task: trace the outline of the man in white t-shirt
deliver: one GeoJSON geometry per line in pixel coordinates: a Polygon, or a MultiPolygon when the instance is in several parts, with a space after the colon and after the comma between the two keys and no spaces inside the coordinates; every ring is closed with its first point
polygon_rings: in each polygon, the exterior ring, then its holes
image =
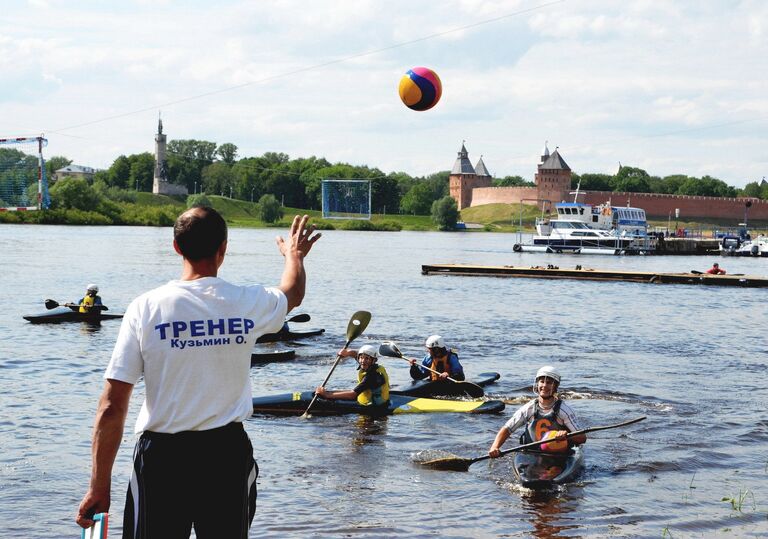
{"type": "Polygon", "coordinates": [[[174,225],[174,249],[184,258],[181,278],[139,296],[128,306],[106,374],[106,383],[97,409],[92,448],[93,465],[89,489],[78,508],[77,523],[85,528],[93,524],[92,515],[109,510],[112,466],[121,440],[132,389],[142,376],[145,383],[145,399],[136,422],[135,433],[141,433],[134,452],[134,470],[127,495],[123,526],[123,538],[188,538],[194,526],[197,538],[246,537],[255,512],[257,466],[242,422],[252,414],[249,355],[258,336],[280,330],[287,313],[302,302],[306,286],[303,259],[321,235],[307,224],[308,216],[294,218],[287,241],[278,236],[277,245],[286,262],[279,287],[267,288],[260,285],[236,286],[216,277],[227,250],[227,225],[213,208],[195,207],[181,214],[174,225]]]}

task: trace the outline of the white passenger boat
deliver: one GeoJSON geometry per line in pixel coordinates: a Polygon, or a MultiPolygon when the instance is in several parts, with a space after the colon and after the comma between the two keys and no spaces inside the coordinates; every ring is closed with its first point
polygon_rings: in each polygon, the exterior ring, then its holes
{"type": "Polygon", "coordinates": [[[629,207],[612,207],[609,202],[597,206],[576,202],[555,204],[557,218],[537,218],[536,223],[536,233],[531,244],[516,244],[513,248],[516,252],[523,251],[585,254],[644,254],[655,249],[655,239],[648,236],[646,215],[644,209],[629,207]]]}

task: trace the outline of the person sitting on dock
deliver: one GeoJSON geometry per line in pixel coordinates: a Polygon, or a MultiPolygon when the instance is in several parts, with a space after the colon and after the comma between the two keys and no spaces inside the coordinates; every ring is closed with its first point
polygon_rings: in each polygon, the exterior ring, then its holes
{"type": "Polygon", "coordinates": [[[322,386],[317,387],[316,394],[320,397],[333,400],[357,400],[359,404],[385,407],[389,405],[389,379],[385,368],[377,363],[378,353],[376,347],[369,345],[364,345],[358,350],[344,349],[340,351],[338,355],[347,357],[356,356],[358,364],[358,385],[350,390],[344,390],[328,391],[322,386]]]}
{"type": "Polygon", "coordinates": [[[423,359],[421,365],[433,369],[441,374],[436,374],[417,365],[415,360],[410,360],[411,365],[410,372],[411,377],[415,380],[425,379],[429,376],[434,380],[440,379],[444,380],[449,377],[459,381],[464,381],[465,377],[462,366],[459,361],[457,353],[453,350],[446,347],[443,338],[439,335],[433,335],[426,339],[425,345],[428,352],[423,359]]]}
{"type": "Polygon", "coordinates": [[[726,271],[725,270],[720,268],[718,263],[716,261],[711,268],[706,271],[707,274],[720,275],[725,275],[726,271]]]}
{"type": "Polygon", "coordinates": [[[544,366],[537,371],[532,391],[537,394],[537,398],[520,407],[508,421],[501,427],[488,451],[490,457],[495,458],[500,455],[500,448],[516,429],[526,424],[525,430],[520,438],[520,443],[525,444],[547,438],[552,440],[541,446],[541,450],[557,452],[566,451],[570,444],[579,445],[586,442],[586,434],[581,434],[566,440],[566,433],[580,430],[573,409],[559,398],[556,393],[561,381],[561,374],[553,366],[544,366]]]}
{"type": "Polygon", "coordinates": [[[86,294],[84,297],[74,304],[68,304],[66,305],[73,309],[78,309],[80,313],[98,312],[108,309],[103,305],[101,297],[98,294],[98,286],[94,284],[88,284],[86,294]]]}

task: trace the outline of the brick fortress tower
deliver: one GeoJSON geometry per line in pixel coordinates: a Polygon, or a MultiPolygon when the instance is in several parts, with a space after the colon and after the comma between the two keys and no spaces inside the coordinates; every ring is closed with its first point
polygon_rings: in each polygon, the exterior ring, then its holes
{"type": "Polygon", "coordinates": [[[570,168],[559,153],[557,147],[551,156],[546,143],[534,179],[537,190],[537,197],[540,201],[539,204],[542,209],[546,211],[552,210],[555,203],[566,200],[571,189],[571,180],[572,172],[570,168]]]}
{"type": "Polygon", "coordinates": [[[490,187],[492,184],[492,179],[481,157],[478,162],[477,167],[473,167],[468,157],[468,153],[463,142],[449,177],[449,192],[451,197],[457,201],[457,205],[459,210],[470,207],[472,202],[472,190],[479,187],[490,187]]]}

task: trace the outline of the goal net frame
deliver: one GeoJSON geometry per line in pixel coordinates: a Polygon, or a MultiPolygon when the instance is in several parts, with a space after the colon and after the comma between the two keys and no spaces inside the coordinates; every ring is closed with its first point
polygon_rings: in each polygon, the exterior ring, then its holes
{"type": "MultiPolygon", "coordinates": [[[[15,149],[22,153],[36,158],[37,166],[36,174],[37,178],[37,196],[36,205],[31,205],[28,201],[24,204],[27,192],[31,183],[27,184],[24,176],[34,171],[27,164],[14,171],[12,166],[6,170],[0,169],[0,175],[12,174],[16,172],[19,178],[18,182],[25,182],[19,192],[5,192],[4,187],[0,182],[0,199],[13,205],[4,206],[0,202],[0,211],[26,211],[47,209],[50,204],[43,152],[43,148],[47,146],[48,140],[41,136],[32,137],[0,138],[0,148],[15,149]],[[15,200],[5,201],[6,198],[14,198],[15,200]],[[31,152],[29,147],[33,148],[31,152]]],[[[13,182],[12,176],[6,176],[5,180],[13,182]]]]}
{"type": "Polygon", "coordinates": [[[372,188],[372,180],[362,179],[337,179],[329,178],[321,180],[322,192],[322,215],[324,219],[370,220],[372,216],[371,198],[372,188]]]}

